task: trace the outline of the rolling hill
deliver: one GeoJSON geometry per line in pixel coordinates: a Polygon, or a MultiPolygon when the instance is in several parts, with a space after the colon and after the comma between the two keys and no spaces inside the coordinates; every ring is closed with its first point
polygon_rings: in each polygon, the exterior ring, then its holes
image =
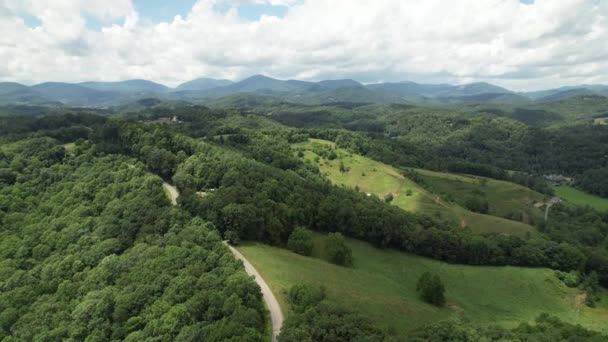
{"type": "Polygon", "coordinates": [[[383,198],[390,193],[393,197],[392,204],[408,211],[421,212],[446,218],[477,233],[503,233],[523,236],[528,233],[535,233],[535,228],[528,224],[504,218],[502,216],[519,217],[525,222],[532,222],[534,217],[541,213],[533,205],[537,202],[542,201],[544,196],[517,185],[485,178],[486,185],[482,186],[479,177],[469,177],[432,172],[420,170],[436,192],[429,191],[405,176],[398,170],[390,166],[335,147],[334,143],[322,140],[312,139],[311,141],[294,145],[294,150],[303,152],[303,158],[318,166],[322,174],[335,184],[356,188],[363,192],[383,198]],[[475,190],[487,195],[493,215],[486,215],[472,212],[459,205],[459,201],[449,200],[463,194],[473,193],[475,190]],[[324,145],[336,150],[337,159],[329,160],[321,157],[318,152],[324,145]]]}
{"type": "Polygon", "coordinates": [[[488,267],[453,265],[392,250],[378,249],[365,242],[350,239],[346,242],[353,252],[354,266],[350,268],[337,266],[324,260],[323,246],[326,236],[315,233],[313,257],[305,257],[284,249],[257,243],[249,243],[239,247],[239,251],[249,260],[270,286],[288,317],[290,313],[287,303],[287,291],[295,284],[306,284],[325,287],[329,298],[349,308],[366,314],[377,324],[402,337],[407,336],[412,330],[429,323],[451,318],[459,318],[472,321],[480,325],[497,325],[512,327],[521,322],[530,322],[541,313],[546,312],[572,323],[580,324],[591,329],[607,332],[608,327],[605,323],[608,318],[608,295],[604,290],[597,308],[590,308],[581,303],[579,290],[566,287],[554,274],[553,270],[513,267],[488,267]],[[446,286],[447,308],[438,308],[421,301],[416,292],[416,281],[421,274],[428,271],[438,274],[446,286]]]}

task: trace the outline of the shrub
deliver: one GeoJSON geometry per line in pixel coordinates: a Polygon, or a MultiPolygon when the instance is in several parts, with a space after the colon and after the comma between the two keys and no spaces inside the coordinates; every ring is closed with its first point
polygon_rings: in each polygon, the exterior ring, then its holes
{"type": "Polygon", "coordinates": [[[240,240],[239,236],[237,232],[233,230],[227,230],[224,234],[225,239],[232,245],[235,246],[239,245],[240,241],[240,240]]]}
{"type": "Polygon", "coordinates": [[[438,306],[443,306],[445,303],[445,288],[439,276],[430,272],[426,272],[419,278],[416,289],[424,301],[430,304],[438,306]]]}
{"type": "Polygon", "coordinates": [[[558,279],[559,279],[567,286],[572,288],[578,286],[580,282],[579,275],[575,272],[568,272],[556,271],[555,273],[558,279]]]}
{"type": "Polygon", "coordinates": [[[388,193],[384,198],[385,202],[387,203],[391,203],[393,201],[394,197],[392,193],[388,193]]]}
{"type": "Polygon", "coordinates": [[[348,246],[346,245],[344,236],[340,233],[330,233],[327,238],[325,247],[327,256],[331,262],[339,265],[348,266],[352,265],[353,261],[352,252],[348,246]]]}
{"type": "Polygon", "coordinates": [[[484,198],[480,196],[476,195],[472,195],[465,198],[464,204],[466,208],[474,212],[485,214],[488,213],[489,209],[489,205],[488,201],[484,198]]]}
{"type": "Polygon", "coordinates": [[[313,237],[312,232],[302,227],[296,227],[290,235],[288,239],[287,247],[292,251],[298,254],[307,256],[311,255],[313,247],[313,237]]]}
{"type": "Polygon", "coordinates": [[[288,300],[294,311],[298,312],[302,312],[311,307],[316,305],[322,301],[326,296],[324,287],[315,287],[302,284],[292,286],[288,293],[288,300]]]}

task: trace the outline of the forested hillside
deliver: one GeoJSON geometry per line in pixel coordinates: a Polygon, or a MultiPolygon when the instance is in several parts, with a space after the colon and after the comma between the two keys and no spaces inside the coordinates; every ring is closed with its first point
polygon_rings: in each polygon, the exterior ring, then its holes
{"type": "MultiPolygon", "coordinates": [[[[456,185],[415,172],[414,167],[482,176],[494,187],[508,181],[503,189],[518,189],[540,201],[553,192],[537,171],[552,172],[543,156],[557,160],[556,170],[583,171],[600,162],[593,158],[603,147],[589,147],[592,137],[604,139],[602,127],[533,128],[512,119],[483,114],[465,115],[442,110],[424,115],[413,112],[435,110],[396,106],[380,107],[324,107],[328,114],[312,114],[327,121],[311,123],[304,106],[281,105],[291,116],[280,111],[262,114],[259,109],[211,109],[200,106],[166,108],[102,115],[85,110],[39,109],[38,114],[20,115],[31,109],[18,108],[1,118],[0,189],[1,257],[1,325],[3,337],[19,339],[176,340],[187,341],[262,340],[268,327],[259,289],[219,241],[257,241],[285,248],[298,227],[335,235],[339,263],[353,264],[339,237],[343,235],[376,245],[455,264],[551,268],[585,294],[588,305],[603,305],[601,286],[608,287],[608,215],[589,208],[566,205],[553,206],[549,221],[536,220],[530,234],[517,234],[490,228],[471,230],[441,210],[417,211],[397,203],[401,199],[371,196],[354,188],[335,185],[322,168],[330,163],[344,164],[334,172],[345,173],[351,166],[348,155],[365,156],[368,163],[398,171],[433,202],[433,196],[461,196],[456,185]],[[529,151],[528,139],[549,136],[563,152],[545,155],[540,149],[529,151]],[[307,160],[300,146],[315,138],[332,142],[307,160]],[[180,192],[177,208],[171,206],[161,187],[163,181],[174,183],[180,192]],[[587,147],[582,151],[565,143],[571,133],[583,136],[576,142],[587,147]],[[576,162],[567,160],[569,153],[578,155],[576,162]],[[360,126],[348,126],[353,122],[366,123],[360,126]]],[[[334,329],[349,331],[342,336],[390,339],[396,335],[369,324],[366,318],[330,301],[308,301],[285,326],[283,338],[287,342],[306,335],[317,340],[331,340],[334,329]],[[312,331],[323,325],[331,327],[318,335],[312,331]]],[[[511,206],[481,193],[489,198],[489,205],[511,206]]],[[[467,206],[460,198],[451,198],[452,206],[467,206]]]]}
{"type": "Polygon", "coordinates": [[[172,209],[161,188],[161,179],[147,171],[141,163],[131,158],[117,155],[102,156],[87,144],[80,144],[69,154],[57,140],[42,137],[25,139],[2,145],[0,163],[4,171],[0,189],[0,336],[6,341],[37,340],[137,341],[154,339],[160,341],[223,341],[229,339],[244,341],[261,341],[265,328],[264,311],[260,291],[222,244],[213,225],[177,209],[172,209]]]}

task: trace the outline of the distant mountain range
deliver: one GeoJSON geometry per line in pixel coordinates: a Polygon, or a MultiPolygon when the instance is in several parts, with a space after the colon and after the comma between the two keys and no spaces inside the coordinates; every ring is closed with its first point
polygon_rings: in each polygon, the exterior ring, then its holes
{"type": "Polygon", "coordinates": [[[94,107],[106,107],[126,105],[130,103],[158,103],[149,99],[195,103],[202,103],[235,94],[247,94],[268,96],[279,100],[305,104],[344,103],[392,103],[417,104],[482,103],[524,104],[536,102],[553,102],[579,96],[591,95],[608,96],[608,86],[600,85],[585,85],[532,92],[514,92],[498,86],[486,83],[474,83],[462,85],[436,84],[422,84],[410,82],[363,84],[351,79],[329,80],[314,82],[295,80],[280,80],[261,75],[256,75],[238,82],[205,78],[193,80],[172,88],[148,80],[131,80],[116,82],[98,82],[70,83],[50,82],[29,86],[10,82],[0,83],[0,104],[51,105],[94,107]]]}

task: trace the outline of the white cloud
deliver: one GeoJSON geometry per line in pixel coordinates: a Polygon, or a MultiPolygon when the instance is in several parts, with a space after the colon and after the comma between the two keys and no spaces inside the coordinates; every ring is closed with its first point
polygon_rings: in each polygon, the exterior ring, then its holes
{"type": "Polygon", "coordinates": [[[416,1],[392,0],[199,0],[188,15],[169,22],[155,24],[140,19],[129,0],[71,0],[38,1],[0,0],[0,80],[30,82],[50,80],[70,81],[145,78],[173,85],[200,76],[236,79],[259,73],[281,78],[303,78],[310,79],[352,77],[365,81],[412,79],[416,81],[443,82],[488,81],[517,89],[533,89],[580,83],[608,83],[608,2],[601,0],[537,0],[534,5],[524,5],[515,0],[438,0],[416,1]],[[289,12],[282,18],[262,16],[259,21],[243,21],[234,9],[222,14],[214,10],[214,5],[227,1],[234,4],[245,2],[289,6],[289,12]],[[42,23],[40,27],[28,28],[18,14],[24,12],[37,16],[42,23]],[[100,32],[87,29],[86,17],[94,17],[106,26],[100,32]]]}

